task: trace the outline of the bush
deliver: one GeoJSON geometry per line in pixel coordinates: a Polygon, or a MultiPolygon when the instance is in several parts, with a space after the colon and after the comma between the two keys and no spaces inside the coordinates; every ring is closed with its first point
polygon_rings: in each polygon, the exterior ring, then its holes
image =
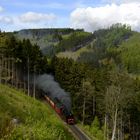
{"type": "Polygon", "coordinates": [[[100,125],[99,121],[97,117],[95,117],[95,118],[92,124],[91,123],[90,131],[91,135],[92,135],[98,139],[99,140],[103,140],[104,134],[103,136],[103,131],[100,127],[100,125]]]}

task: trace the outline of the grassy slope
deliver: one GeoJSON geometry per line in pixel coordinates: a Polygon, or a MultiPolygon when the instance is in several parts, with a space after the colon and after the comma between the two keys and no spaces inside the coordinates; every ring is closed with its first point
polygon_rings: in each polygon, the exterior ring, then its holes
{"type": "Polygon", "coordinates": [[[55,113],[46,105],[45,104],[33,99],[33,98],[27,96],[23,93],[14,89],[8,87],[4,85],[0,85],[0,139],[13,140],[22,140],[20,139],[27,140],[33,139],[38,140],[57,140],[61,139],[66,140],[72,140],[74,139],[67,131],[58,117],[56,117],[55,113]],[[15,117],[19,122],[18,124],[13,123],[12,121],[15,117]]]}
{"type": "Polygon", "coordinates": [[[75,60],[79,59],[77,58],[80,57],[81,54],[85,52],[89,52],[93,50],[93,48],[92,50],[89,46],[91,45],[92,47],[94,42],[93,40],[92,42],[85,46],[81,48],[76,51],[72,52],[73,51],[67,51],[58,53],[57,56],[57,57],[64,58],[69,58],[75,60]]]}
{"type": "Polygon", "coordinates": [[[86,47],[84,47],[74,52],[71,51],[61,52],[57,54],[57,57],[64,58],[70,58],[74,60],[78,60],[77,59],[80,55],[80,54],[84,52],[88,52],[91,50],[86,47]]]}

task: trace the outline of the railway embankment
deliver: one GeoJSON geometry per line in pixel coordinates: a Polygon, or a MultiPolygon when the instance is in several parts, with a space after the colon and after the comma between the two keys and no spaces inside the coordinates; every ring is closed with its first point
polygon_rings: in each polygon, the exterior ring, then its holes
{"type": "Polygon", "coordinates": [[[5,139],[9,140],[18,139],[35,139],[40,140],[44,139],[49,140],[57,140],[61,139],[66,140],[73,140],[75,139],[68,131],[62,122],[56,115],[54,111],[52,110],[46,105],[37,100],[27,96],[21,91],[7,86],[3,85],[0,84],[0,139],[5,139]]]}

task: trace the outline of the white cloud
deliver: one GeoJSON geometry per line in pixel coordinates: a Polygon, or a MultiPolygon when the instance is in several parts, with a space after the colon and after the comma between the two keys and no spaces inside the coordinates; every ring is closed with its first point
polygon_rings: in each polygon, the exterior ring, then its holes
{"type": "MultiPolygon", "coordinates": [[[[3,15],[3,12],[0,16],[0,26],[7,24],[8,24],[8,25],[13,23],[13,19],[9,16],[3,15]]],[[[0,6],[0,13],[4,11],[4,8],[0,6]]]]}
{"type": "Polygon", "coordinates": [[[54,20],[56,17],[54,14],[47,14],[32,12],[28,12],[24,14],[19,17],[19,20],[22,22],[28,23],[41,22],[46,21],[46,22],[54,20]]]}
{"type": "Polygon", "coordinates": [[[140,1],[140,0],[120,0],[121,3],[132,3],[136,2],[139,3],[140,1]]]}
{"type": "Polygon", "coordinates": [[[105,28],[111,26],[112,24],[119,23],[127,24],[131,25],[132,29],[140,31],[140,2],[132,2],[130,3],[123,3],[119,5],[115,4],[105,5],[106,6],[91,8],[93,7],[82,8],[78,8],[73,11],[70,16],[72,25],[72,27],[77,28],[83,28],[88,31],[92,31],[96,30],[100,28],[105,28]]]}
{"type": "Polygon", "coordinates": [[[4,10],[4,8],[0,6],[0,12],[3,12],[4,10]]]}
{"type": "Polygon", "coordinates": [[[57,19],[55,15],[53,14],[43,14],[39,13],[27,12],[32,14],[26,14],[26,13],[22,15],[18,15],[0,16],[0,25],[2,30],[8,31],[12,31],[24,29],[28,29],[43,28],[50,28],[55,27],[55,23],[57,22],[57,19]],[[54,19],[56,19],[55,21],[54,23],[54,19]],[[22,16],[25,15],[26,15],[27,16],[22,16]]]}
{"type": "Polygon", "coordinates": [[[121,3],[119,4],[124,3],[129,3],[140,2],[140,0],[102,0],[102,3],[119,3],[117,4],[121,3]]]}
{"type": "Polygon", "coordinates": [[[0,16],[0,23],[9,24],[13,23],[13,19],[10,17],[6,16],[2,16],[1,18],[0,16]]]}

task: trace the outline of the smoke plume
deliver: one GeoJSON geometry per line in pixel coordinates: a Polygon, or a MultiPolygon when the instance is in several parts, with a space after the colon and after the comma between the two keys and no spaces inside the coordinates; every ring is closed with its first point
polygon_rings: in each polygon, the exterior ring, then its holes
{"type": "Polygon", "coordinates": [[[54,79],[52,75],[43,74],[43,75],[37,77],[36,83],[38,87],[44,91],[53,101],[54,98],[58,98],[61,102],[62,103],[63,103],[69,112],[71,109],[71,101],[69,93],[66,93],[59,85],[54,79]]]}

